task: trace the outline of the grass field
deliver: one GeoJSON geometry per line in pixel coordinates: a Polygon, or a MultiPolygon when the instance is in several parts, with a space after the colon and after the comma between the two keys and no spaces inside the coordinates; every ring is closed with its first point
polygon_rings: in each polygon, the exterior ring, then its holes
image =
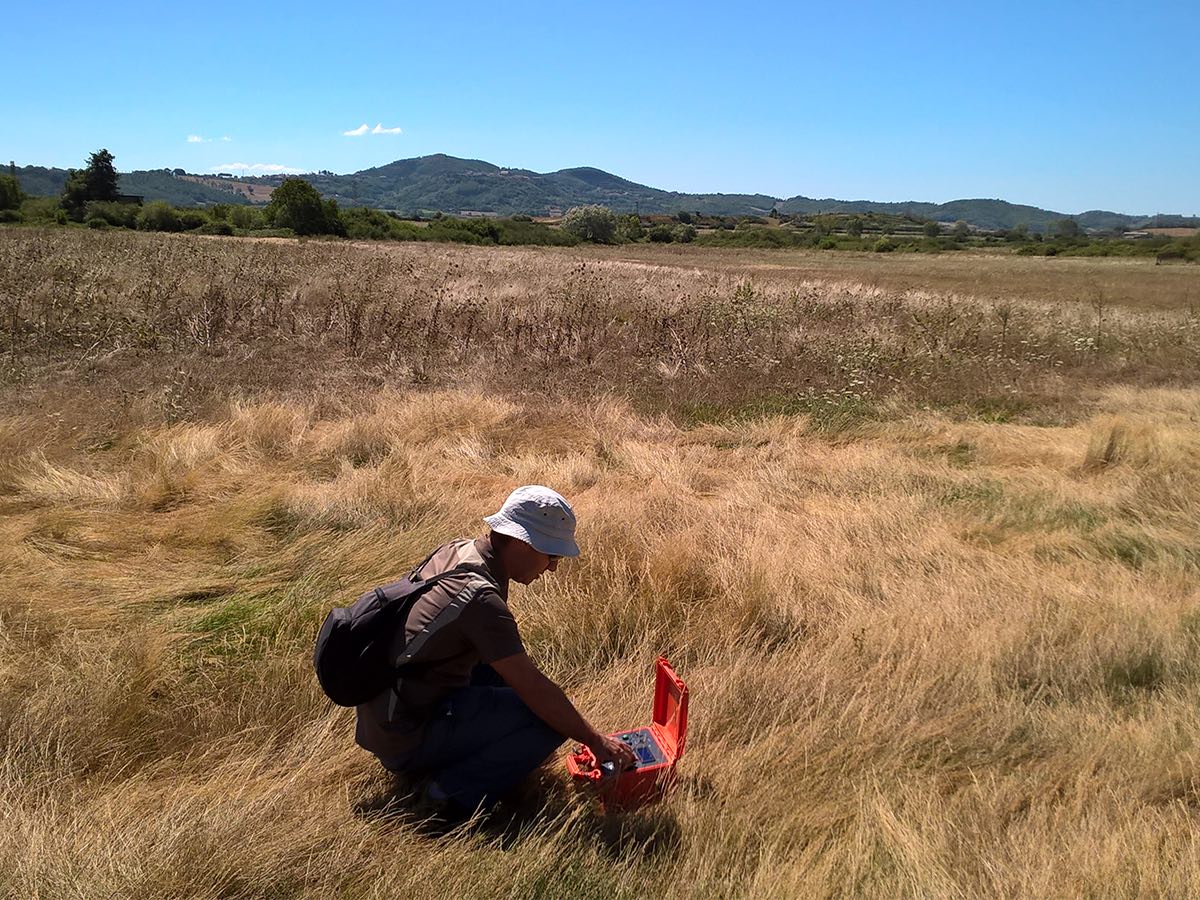
{"type": "Polygon", "coordinates": [[[1198,712],[1200,669],[1200,270],[1121,261],[996,258],[903,259],[662,249],[535,250],[206,239],[151,234],[0,231],[0,729],[0,892],[15,897],[461,896],[465,897],[1194,896],[1200,890],[1198,712]],[[531,653],[597,724],[623,728],[647,718],[654,656],[665,652],[692,687],[691,729],[679,787],[664,804],[626,818],[606,817],[568,788],[557,760],[526,792],[516,818],[434,838],[405,815],[375,762],[352,745],[352,715],[324,701],[310,672],[311,642],[324,611],[399,573],[442,539],[472,534],[515,484],[555,485],[576,503],[583,555],[511,601],[531,653]]]}

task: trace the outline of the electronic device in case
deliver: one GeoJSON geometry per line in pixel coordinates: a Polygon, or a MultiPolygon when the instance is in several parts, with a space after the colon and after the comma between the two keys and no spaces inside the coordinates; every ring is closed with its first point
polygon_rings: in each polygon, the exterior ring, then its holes
{"type": "Polygon", "coordinates": [[[626,743],[634,752],[636,759],[633,767],[619,772],[611,762],[597,765],[594,754],[587,747],[580,747],[567,757],[567,770],[576,782],[596,788],[605,809],[631,809],[658,800],[674,781],[676,765],[685,749],[688,700],[688,689],[665,658],[659,657],[655,667],[655,689],[651,724],[647,727],[615,732],[612,736],[626,743]]]}

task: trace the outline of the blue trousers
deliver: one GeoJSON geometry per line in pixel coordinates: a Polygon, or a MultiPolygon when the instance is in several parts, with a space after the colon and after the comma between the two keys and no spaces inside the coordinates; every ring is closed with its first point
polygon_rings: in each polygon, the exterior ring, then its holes
{"type": "Polygon", "coordinates": [[[565,740],[533,713],[511,688],[477,684],[481,681],[499,680],[489,667],[481,667],[472,677],[472,685],[455,691],[443,700],[434,716],[426,725],[422,741],[404,765],[405,770],[429,775],[450,798],[467,810],[489,806],[522,781],[565,740]]]}

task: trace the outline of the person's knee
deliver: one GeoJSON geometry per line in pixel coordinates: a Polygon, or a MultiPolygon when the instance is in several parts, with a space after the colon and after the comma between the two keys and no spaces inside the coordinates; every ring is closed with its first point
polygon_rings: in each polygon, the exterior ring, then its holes
{"type": "Polygon", "coordinates": [[[541,753],[539,762],[543,761],[551,755],[565,742],[566,738],[539,719],[536,728],[534,740],[541,753]]]}

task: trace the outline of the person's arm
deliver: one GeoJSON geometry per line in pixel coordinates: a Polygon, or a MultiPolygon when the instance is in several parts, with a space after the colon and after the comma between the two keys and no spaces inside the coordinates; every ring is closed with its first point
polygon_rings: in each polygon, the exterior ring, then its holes
{"type": "Polygon", "coordinates": [[[491,662],[491,666],[539,718],[556,731],[587,746],[595,756],[598,763],[612,761],[624,768],[633,764],[636,759],[632,750],[623,742],[600,733],[576,709],[559,686],[541,672],[524,652],[491,662]]]}

